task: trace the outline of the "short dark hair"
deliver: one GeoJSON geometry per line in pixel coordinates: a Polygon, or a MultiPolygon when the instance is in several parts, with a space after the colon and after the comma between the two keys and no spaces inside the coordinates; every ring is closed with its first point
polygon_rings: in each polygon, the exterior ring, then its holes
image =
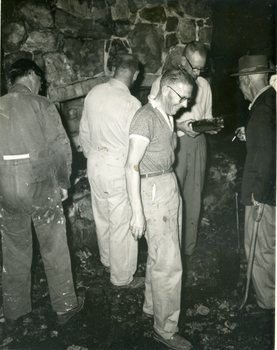
{"type": "Polygon", "coordinates": [[[18,60],[12,64],[9,70],[9,77],[11,84],[14,84],[17,78],[22,77],[28,74],[29,71],[32,70],[38,75],[42,77],[43,73],[41,69],[39,68],[35,62],[29,59],[20,59],[18,60]]]}
{"type": "Polygon", "coordinates": [[[121,54],[123,55],[118,55],[115,59],[115,64],[114,62],[115,70],[115,75],[119,70],[124,69],[129,69],[132,73],[133,74],[137,71],[139,70],[139,62],[136,57],[130,54],[121,54]]]}
{"type": "Polygon", "coordinates": [[[187,55],[189,51],[192,54],[196,53],[195,52],[199,53],[199,55],[203,57],[206,56],[207,56],[207,50],[205,44],[201,42],[196,41],[192,41],[188,43],[184,49],[183,54],[183,55],[187,55]]]}
{"type": "Polygon", "coordinates": [[[164,87],[163,86],[172,84],[173,85],[178,83],[182,83],[186,85],[190,85],[190,86],[194,87],[195,83],[195,81],[193,78],[185,69],[177,67],[172,67],[164,72],[161,78],[160,85],[160,87],[164,87]]]}

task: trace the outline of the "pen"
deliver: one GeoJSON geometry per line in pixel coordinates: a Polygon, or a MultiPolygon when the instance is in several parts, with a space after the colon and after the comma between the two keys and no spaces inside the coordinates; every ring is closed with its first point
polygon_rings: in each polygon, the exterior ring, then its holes
{"type": "Polygon", "coordinates": [[[235,135],[232,139],[231,141],[233,142],[237,136],[235,135]]]}

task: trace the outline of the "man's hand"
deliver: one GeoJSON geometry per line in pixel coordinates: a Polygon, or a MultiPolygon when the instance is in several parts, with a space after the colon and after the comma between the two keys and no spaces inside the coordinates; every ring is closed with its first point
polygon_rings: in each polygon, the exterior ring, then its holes
{"type": "Polygon", "coordinates": [[[61,189],[63,188],[60,189],[61,195],[61,201],[65,201],[68,197],[68,190],[66,189],[61,189]]]}
{"type": "Polygon", "coordinates": [[[130,230],[135,241],[136,241],[141,238],[145,231],[146,227],[146,222],[143,213],[139,213],[137,214],[133,214],[133,215],[130,222],[130,230]]]}
{"type": "Polygon", "coordinates": [[[182,122],[178,122],[176,123],[177,129],[185,133],[187,136],[195,138],[199,133],[194,131],[192,128],[192,127],[191,123],[195,121],[194,119],[190,119],[182,122]]]}
{"type": "Polygon", "coordinates": [[[235,132],[237,137],[240,141],[246,141],[245,128],[246,127],[241,127],[237,128],[235,132]]]}

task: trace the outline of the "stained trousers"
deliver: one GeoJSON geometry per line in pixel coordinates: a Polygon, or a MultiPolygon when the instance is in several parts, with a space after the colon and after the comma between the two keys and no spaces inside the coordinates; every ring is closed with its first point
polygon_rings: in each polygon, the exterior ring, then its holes
{"type": "Polygon", "coordinates": [[[171,337],[175,332],[178,332],[178,323],[180,311],[182,268],[180,250],[181,217],[182,207],[181,199],[176,178],[174,173],[170,173],[159,176],[141,179],[141,193],[144,211],[147,227],[145,235],[148,246],[148,255],[146,268],[145,291],[145,298],[143,308],[143,312],[154,315],[154,329],[163,337],[167,339],[171,337]]]}
{"type": "Polygon", "coordinates": [[[125,162],[116,162],[118,155],[105,152],[91,151],[88,160],[88,176],[91,189],[92,209],[96,227],[96,231],[101,261],[104,265],[110,267],[111,275],[110,279],[113,284],[118,286],[125,285],[131,282],[137,267],[137,256],[138,252],[137,243],[133,238],[130,231],[129,226],[131,215],[131,209],[128,201],[127,192],[125,171],[124,166],[125,162]]]}
{"type": "Polygon", "coordinates": [[[202,134],[194,138],[185,135],[178,138],[179,143],[177,148],[175,172],[177,177],[183,202],[183,215],[182,238],[182,254],[191,255],[195,248],[197,240],[197,231],[201,205],[201,194],[204,183],[207,153],[206,146],[206,140],[204,135],[202,134]]]}
{"type": "MultiPolygon", "coordinates": [[[[5,317],[16,319],[32,311],[31,300],[31,283],[32,245],[32,234],[31,223],[33,223],[38,240],[45,271],[47,278],[52,307],[55,312],[65,312],[77,306],[77,301],[72,277],[70,257],[67,242],[65,220],[61,200],[59,187],[50,179],[32,184],[30,177],[29,159],[17,164],[1,165],[0,212],[0,221],[2,237],[3,265],[3,301],[5,317]]],[[[48,173],[47,168],[44,173],[48,173]]]]}
{"type": "MultiPolygon", "coordinates": [[[[262,308],[269,309],[275,308],[275,251],[276,239],[275,224],[276,212],[275,214],[276,207],[267,205],[265,205],[261,221],[259,222],[253,267],[252,274],[252,279],[258,305],[262,308]]],[[[254,206],[245,206],[245,231],[244,242],[247,259],[249,260],[250,244],[252,236],[254,232],[254,227],[255,223],[253,211],[255,210],[254,206]]]]}

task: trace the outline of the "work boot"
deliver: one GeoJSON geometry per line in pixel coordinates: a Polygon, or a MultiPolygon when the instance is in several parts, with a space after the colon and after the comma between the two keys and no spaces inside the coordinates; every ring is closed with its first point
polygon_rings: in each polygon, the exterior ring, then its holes
{"type": "Polygon", "coordinates": [[[78,296],[78,305],[77,307],[70,310],[62,314],[57,314],[56,317],[56,322],[58,325],[62,325],[67,323],[70,319],[83,309],[84,304],[84,300],[82,297],[78,296]]]}
{"type": "Polygon", "coordinates": [[[5,326],[7,331],[11,331],[11,332],[16,330],[16,329],[19,325],[19,318],[15,319],[12,319],[5,317],[5,326]]]}
{"type": "Polygon", "coordinates": [[[153,338],[157,341],[162,343],[172,350],[188,350],[192,348],[192,344],[187,340],[181,336],[177,333],[173,334],[169,339],[165,339],[154,330],[153,333],[153,338]]]}

